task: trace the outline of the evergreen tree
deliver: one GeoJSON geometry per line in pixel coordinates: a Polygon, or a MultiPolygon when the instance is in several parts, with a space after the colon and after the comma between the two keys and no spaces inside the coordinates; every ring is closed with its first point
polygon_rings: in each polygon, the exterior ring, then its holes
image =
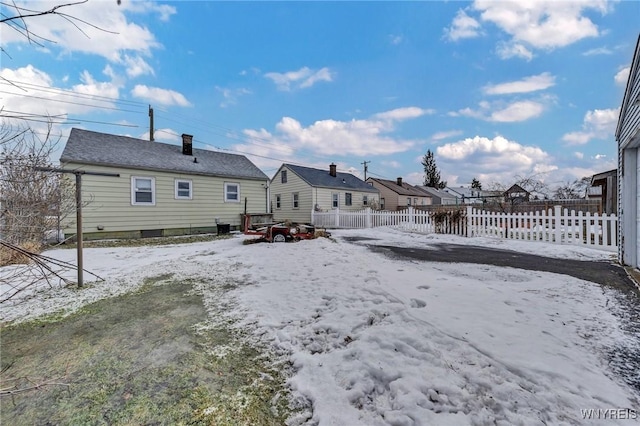
{"type": "Polygon", "coordinates": [[[480,181],[474,177],[471,183],[471,188],[479,190],[482,190],[482,185],[480,181]]]}
{"type": "Polygon", "coordinates": [[[436,188],[443,188],[446,186],[446,182],[442,182],[441,179],[440,172],[436,164],[433,152],[429,149],[424,157],[423,156],[422,164],[424,168],[424,186],[436,188]]]}

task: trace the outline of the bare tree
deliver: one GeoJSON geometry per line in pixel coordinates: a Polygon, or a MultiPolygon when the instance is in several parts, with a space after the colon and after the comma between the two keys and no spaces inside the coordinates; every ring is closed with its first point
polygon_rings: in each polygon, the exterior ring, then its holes
{"type": "Polygon", "coordinates": [[[13,125],[4,120],[0,126],[0,238],[4,241],[19,245],[28,244],[31,249],[37,250],[43,244],[47,232],[58,228],[59,221],[74,210],[71,184],[56,174],[36,170],[40,167],[51,167],[51,156],[60,142],[61,135],[52,135],[52,122],[47,123],[46,131],[42,133],[28,126],[13,125]]]}
{"type": "Polygon", "coordinates": [[[524,189],[529,192],[534,199],[547,199],[549,195],[549,188],[547,184],[541,179],[541,174],[535,174],[526,176],[516,175],[515,178],[516,182],[515,183],[524,189]]]}
{"type": "Polygon", "coordinates": [[[573,182],[568,182],[564,183],[556,188],[553,193],[553,199],[580,199],[585,198],[586,194],[586,189],[590,185],[591,177],[583,177],[583,178],[574,180],[573,182]]]}
{"type": "MultiPolygon", "coordinates": [[[[40,17],[48,15],[53,15],[73,25],[77,30],[88,38],[90,38],[88,34],[84,31],[82,27],[89,27],[97,29],[101,31],[117,34],[117,33],[100,27],[71,14],[67,12],[69,8],[83,4],[88,2],[88,0],[80,0],[67,3],[63,3],[52,6],[47,9],[35,9],[19,6],[13,1],[10,2],[0,1],[0,5],[5,9],[0,15],[0,24],[3,24],[10,29],[17,32],[31,43],[43,47],[45,42],[54,43],[56,42],[41,36],[29,29],[28,21],[40,17]]],[[[0,46],[0,50],[8,55],[4,47],[0,46]]],[[[120,5],[121,1],[117,0],[117,4],[120,5]]]]}

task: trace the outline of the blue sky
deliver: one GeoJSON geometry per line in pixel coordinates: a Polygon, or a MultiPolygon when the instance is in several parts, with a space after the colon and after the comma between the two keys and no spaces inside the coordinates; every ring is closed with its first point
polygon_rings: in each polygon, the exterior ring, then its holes
{"type": "MultiPolygon", "coordinates": [[[[468,184],[475,176],[487,187],[495,183],[509,186],[516,176],[535,175],[552,186],[617,167],[615,127],[640,26],[640,1],[583,1],[367,2],[169,2],[92,0],[65,11],[110,33],[76,22],[86,36],[60,17],[48,16],[27,20],[30,32],[49,39],[36,46],[5,24],[0,27],[2,42],[0,96],[5,116],[20,113],[58,115],[56,130],[66,136],[71,127],[149,138],[148,104],[155,108],[155,140],[178,144],[182,132],[194,135],[195,147],[244,153],[270,177],[283,161],[326,169],[332,161],[342,170],[362,175],[362,161],[369,161],[369,175],[420,184],[424,176],[420,160],[429,148],[449,185],[468,184]]],[[[16,4],[41,11],[60,3],[31,1],[16,4]]],[[[15,11],[2,5],[2,13],[13,16],[15,11]]]]}

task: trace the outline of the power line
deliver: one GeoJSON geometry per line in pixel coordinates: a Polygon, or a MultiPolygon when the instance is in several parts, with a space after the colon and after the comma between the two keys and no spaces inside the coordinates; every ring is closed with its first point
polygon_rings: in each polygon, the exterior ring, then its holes
{"type": "Polygon", "coordinates": [[[0,90],[0,93],[9,94],[18,96],[44,100],[54,102],[84,106],[98,109],[102,109],[116,111],[135,113],[142,113],[141,111],[127,110],[119,108],[84,103],[69,101],[58,99],[37,96],[17,93],[5,91],[0,90]]]}

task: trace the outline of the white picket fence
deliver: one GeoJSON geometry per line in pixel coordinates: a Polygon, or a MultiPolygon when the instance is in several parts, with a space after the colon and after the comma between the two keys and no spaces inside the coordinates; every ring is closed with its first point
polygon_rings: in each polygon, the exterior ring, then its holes
{"type": "Polygon", "coordinates": [[[618,223],[616,215],[603,215],[572,211],[557,206],[547,211],[541,211],[521,213],[501,213],[489,212],[467,208],[468,236],[493,236],[510,239],[529,241],[542,241],[555,243],[582,244],[613,250],[617,250],[618,223]]]}
{"type": "Polygon", "coordinates": [[[617,217],[613,215],[602,215],[571,211],[557,206],[547,211],[542,211],[523,213],[500,213],[484,211],[468,206],[465,215],[461,218],[443,217],[438,221],[434,220],[429,212],[415,209],[411,207],[401,211],[374,211],[369,208],[358,211],[342,211],[338,209],[327,212],[312,211],[312,222],[315,226],[336,229],[340,228],[353,229],[387,226],[414,232],[452,234],[471,237],[487,236],[527,241],[542,241],[561,244],[584,244],[615,251],[617,247],[617,217]]]}

